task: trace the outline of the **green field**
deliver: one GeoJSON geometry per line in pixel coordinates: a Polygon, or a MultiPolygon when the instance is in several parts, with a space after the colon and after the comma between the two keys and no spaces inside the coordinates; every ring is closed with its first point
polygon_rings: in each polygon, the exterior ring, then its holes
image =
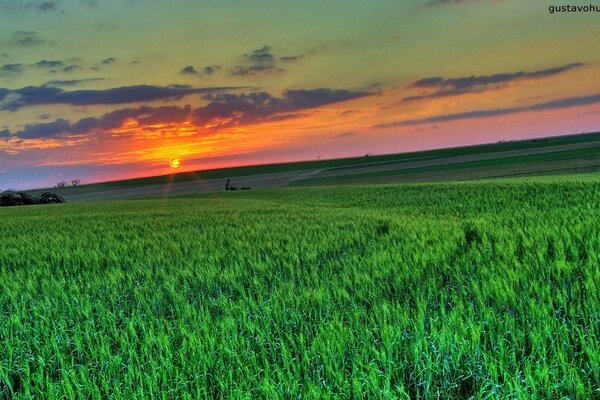
{"type": "MultiPolygon", "coordinates": [[[[82,185],[78,187],[55,188],[51,189],[71,202],[96,200],[155,197],[162,196],[167,187],[187,186],[178,194],[221,190],[226,179],[231,178],[241,186],[265,188],[285,186],[305,186],[345,184],[398,183],[438,181],[456,181],[489,178],[600,172],[600,133],[587,133],[516,141],[502,142],[470,146],[394,154],[374,155],[324,160],[258,165],[186,172],[158,176],[82,185]],[[286,177],[268,182],[256,182],[266,175],[288,173],[286,177]],[[209,189],[202,184],[218,182],[209,189]]],[[[48,189],[40,189],[31,193],[40,194],[48,189]]]]}
{"type": "Polygon", "coordinates": [[[213,194],[183,198],[23,207],[0,210],[0,398],[88,399],[127,398],[191,399],[214,398],[450,398],[585,399],[600,397],[600,175],[434,184],[298,188],[213,194]]]}

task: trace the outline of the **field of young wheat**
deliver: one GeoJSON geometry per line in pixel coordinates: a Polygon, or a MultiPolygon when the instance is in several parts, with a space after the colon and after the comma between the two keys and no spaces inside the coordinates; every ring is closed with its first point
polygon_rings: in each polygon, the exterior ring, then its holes
{"type": "Polygon", "coordinates": [[[460,398],[577,399],[600,398],[600,178],[590,177],[568,179],[550,178],[443,184],[301,188],[225,193],[187,198],[0,208],[0,399],[145,398],[170,399],[253,398],[460,398]]]}

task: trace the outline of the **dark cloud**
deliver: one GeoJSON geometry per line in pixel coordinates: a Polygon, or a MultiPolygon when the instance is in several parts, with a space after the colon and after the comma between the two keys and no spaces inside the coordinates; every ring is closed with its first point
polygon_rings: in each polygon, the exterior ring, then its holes
{"type": "MultiPolygon", "coordinates": [[[[142,126],[185,122],[189,120],[200,126],[211,124],[222,127],[288,119],[302,116],[300,111],[325,105],[353,99],[369,95],[369,93],[344,90],[317,89],[313,90],[288,90],[279,98],[264,92],[244,94],[209,94],[203,97],[210,102],[206,105],[192,110],[191,105],[179,106],[162,106],[158,107],[144,106],[120,109],[107,113],[100,117],[87,117],[73,123],[63,119],[44,123],[30,124],[13,134],[7,131],[4,136],[16,139],[35,139],[67,137],[73,135],[83,135],[99,131],[107,131],[121,127],[129,119],[134,119],[142,126]]],[[[50,93],[64,93],[58,88],[45,88],[50,93]]],[[[2,98],[2,89],[0,89],[0,101],[2,98]]]]}
{"type": "Polygon", "coordinates": [[[279,58],[280,62],[281,61],[287,62],[294,61],[298,60],[303,57],[303,55],[298,55],[294,56],[284,56],[279,58]]]}
{"type": "Polygon", "coordinates": [[[241,76],[252,75],[260,73],[276,71],[284,71],[281,69],[276,69],[275,67],[266,65],[255,65],[251,66],[237,66],[232,70],[231,74],[235,76],[241,76]]]}
{"type": "Polygon", "coordinates": [[[191,65],[190,65],[181,69],[180,74],[189,75],[198,75],[198,71],[191,65]]]}
{"type": "Polygon", "coordinates": [[[266,45],[258,49],[254,50],[250,53],[244,56],[249,62],[256,64],[271,64],[275,62],[275,58],[273,54],[272,55],[272,50],[270,46],[266,45]]]}
{"type": "Polygon", "coordinates": [[[0,75],[7,74],[12,74],[19,73],[23,72],[24,68],[23,64],[17,63],[13,64],[6,64],[1,66],[0,69],[0,75]]]}
{"type": "Polygon", "coordinates": [[[15,134],[16,137],[22,139],[32,139],[51,138],[63,135],[65,131],[69,129],[70,125],[68,121],[64,119],[59,119],[50,123],[32,124],[26,125],[23,130],[19,131],[15,134]]]}
{"type": "Polygon", "coordinates": [[[0,88],[0,102],[2,101],[11,94],[12,91],[8,89],[4,88],[0,88]]]}
{"type": "Polygon", "coordinates": [[[252,75],[260,73],[278,71],[284,71],[280,68],[276,68],[272,65],[252,65],[250,66],[237,66],[232,70],[231,74],[235,76],[241,76],[252,75]]]}
{"type": "Polygon", "coordinates": [[[41,11],[43,12],[48,11],[54,11],[58,10],[58,5],[56,1],[35,1],[13,0],[0,0],[0,8],[7,10],[26,10],[31,9],[41,11]]]}
{"type": "Polygon", "coordinates": [[[50,1],[46,1],[38,4],[37,7],[40,11],[53,11],[57,9],[57,5],[56,2],[50,1]]]}
{"type": "Polygon", "coordinates": [[[81,67],[77,65],[68,65],[61,70],[64,72],[68,72],[66,73],[72,72],[76,70],[81,69],[81,67]]]}
{"type": "Polygon", "coordinates": [[[423,90],[431,90],[434,91],[426,94],[406,97],[402,100],[407,101],[411,101],[429,98],[437,98],[458,95],[466,93],[483,91],[490,88],[501,87],[515,81],[533,79],[539,79],[563,73],[575,68],[585,65],[581,63],[573,63],[566,65],[532,72],[520,71],[512,73],[501,73],[492,75],[474,76],[456,78],[428,77],[418,80],[409,85],[408,88],[413,88],[423,90]]]}
{"type": "Polygon", "coordinates": [[[217,70],[221,69],[221,67],[217,65],[213,65],[215,66],[205,66],[203,69],[203,74],[206,75],[210,75],[214,74],[217,70]]]}
{"type": "Polygon", "coordinates": [[[276,65],[276,59],[271,50],[270,46],[266,45],[262,47],[244,55],[244,59],[247,65],[240,65],[235,67],[230,74],[237,76],[253,75],[254,74],[274,71],[279,70],[276,65]]]}
{"type": "Polygon", "coordinates": [[[288,63],[300,59],[303,55],[277,57],[273,54],[271,46],[266,45],[249,53],[243,56],[244,61],[244,65],[239,65],[234,67],[231,72],[231,75],[238,76],[243,76],[263,73],[284,71],[284,69],[278,66],[278,62],[288,63]]]}
{"type": "Polygon", "coordinates": [[[0,94],[4,90],[12,99],[0,103],[0,110],[6,110],[13,111],[23,107],[38,105],[55,104],[67,104],[76,106],[95,105],[110,105],[163,100],[177,100],[189,95],[219,92],[226,90],[239,89],[234,87],[220,87],[196,88],[180,85],[175,85],[163,87],[144,85],[122,87],[100,90],[85,90],[65,91],[61,88],[50,86],[30,86],[15,90],[0,89],[0,94]]]}
{"type": "Polygon", "coordinates": [[[106,78],[86,78],[88,79],[68,80],[52,80],[44,84],[45,86],[64,87],[68,87],[77,86],[83,83],[98,81],[102,81],[106,78]]]}
{"type": "MultiPolygon", "coordinates": [[[[52,122],[32,124],[26,125],[23,129],[11,134],[9,130],[4,130],[3,138],[28,139],[53,139],[76,135],[84,135],[99,130],[109,130],[119,128],[129,119],[136,119],[140,125],[145,126],[158,124],[181,123],[185,121],[189,118],[191,111],[191,107],[188,105],[184,106],[171,106],[155,107],[143,106],[136,108],[129,108],[117,110],[106,114],[98,118],[90,117],[82,119],[72,124],[67,120],[63,119],[59,119],[52,122]]],[[[47,114],[43,117],[49,117],[47,114]]]]}
{"type": "Polygon", "coordinates": [[[35,64],[36,66],[44,68],[59,68],[64,66],[64,65],[63,61],[55,60],[41,60],[35,64]]]}
{"type": "Polygon", "coordinates": [[[113,57],[109,57],[101,61],[102,64],[107,65],[114,64],[116,61],[117,60],[113,57]]]}
{"type": "Polygon", "coordinates": [[[600,93],[588,96],[583,96],[566,98],[547,102],[540,103],[528,106],[506,108],[491,110],[478,110],[460,113],[441,115],[420,119],[415,119],[407,120],[391,123],[374,125],[377,128],[388,128],[392,127],[417,125],[431,123],[436,123],[477,118],[484,118],[507,115],[531,111],[541,111],[575,107],[595,104],[600,103],[600,93]]]}
{"type": "Polygon", "coordinates": [[[15,31],[8,40],[13,45],[19,46],[30,47],[41,45],[48,42],[41,37],[36,31],[15,31]]]}
{"type": "Polygon", "coordinates": [[[316,89],[312,90],[289,90],[284,92],[282,97],[276,97],[264,92],[245,94],[224,94],[206,95],[205,99],[210,100],[208,104],[193,111],[192,115],[195,123],[199,125],[213,124],[220,127],[250,124],[264,121],[276,115],[292,113],[302,110],[362,97],[371,93],[365,92],[356,92],[347,90],[316,89]]]}
{"type": "Polygon", "coordinates": [[[98,129],[103,130],[115,129],[121,127],[125,121],[132,118],[137,120],[140,125],[144,126],[148,125],[174,123],[180,123],[185,121],[189,117],[191,110],[190,105],[184,106],[170,106],[154,107],[144,106],[136,108],[129,108],[117,110],[106,114],[99,118],[89,117],[81,120],[75,123],[68,128],[64,133],[71,133],[84,134],[98,129]]]}

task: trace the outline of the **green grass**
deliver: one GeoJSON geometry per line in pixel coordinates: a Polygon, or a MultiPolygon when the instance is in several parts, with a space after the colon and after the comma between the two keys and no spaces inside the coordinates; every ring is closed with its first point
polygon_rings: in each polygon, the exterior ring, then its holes
{"type": "Polygon", "coordinates": [[[579,177],[508,180],[438,184],[303,188],[228,193],[173,199],[22,207],[0,211],[0,398],[160,398],[438,398],[599,399],[600,393],[600,176],[587,175],[579,177]]]}
{"type": "MultiPolygon", "coordinates": [[[[404,175],[417,174],[425,174],[435,172],[440,172],[458,170],[478,169],[490,167],[497,168],[501,172],[503,167],[511,167],[517,165],[522,165],[524,172],[528,165],[551,161],[572,160],[577,161],[587,157],[596,159],[600,159],[600,147],[587,148],[571,150],[554,151],[547,153],[513,156],[507,155],[499,158],[441,164],[421,167],[415,167],[407,168],[402,166],[402,163],[394,163],[396,168],[392,167],[388,170],[365,173],[358,171],[352,174],[339,176],[313,177],[297,181],[293,185],[300,186],[329,185],[333,184],[352,183],[363,183],[371,181],[374,179],[385,177],[396,177],[404,175]]],[[[330,169],[324,172],[327,172],[339,169],[330,169]]]]}

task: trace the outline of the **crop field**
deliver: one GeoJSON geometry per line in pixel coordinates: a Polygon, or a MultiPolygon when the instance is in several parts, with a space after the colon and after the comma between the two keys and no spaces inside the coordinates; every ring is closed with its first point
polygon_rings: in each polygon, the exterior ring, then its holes
{"type": "Polygon", "coordinates": [[[196,195],[188,197],[23,207],[0,209],[0,399],[214,398],[406,398],[448,399],[453,398],[600,399],[600,175],[565,176],[451,183],[306,187],[196,195]]]}
{"type": "MultiPolygon", "coordinates": [[[[371,184],[412,183],[454,181],[531,176],[549,176],[600,172],[600,133],[588,133],[542,138],[395,154],[375,155],[314,161],[296,162],[182,172],[150,177],[50,189],[70,202],[133,199],[186,195],[191,193],[222,191],[226,180],[231,178],[233,186],[260,189],[290,186],[322,186],[346,184],[371,184]]],[[[40,189],[30,194],[39,195],[49,189],[40,189]]]]}

